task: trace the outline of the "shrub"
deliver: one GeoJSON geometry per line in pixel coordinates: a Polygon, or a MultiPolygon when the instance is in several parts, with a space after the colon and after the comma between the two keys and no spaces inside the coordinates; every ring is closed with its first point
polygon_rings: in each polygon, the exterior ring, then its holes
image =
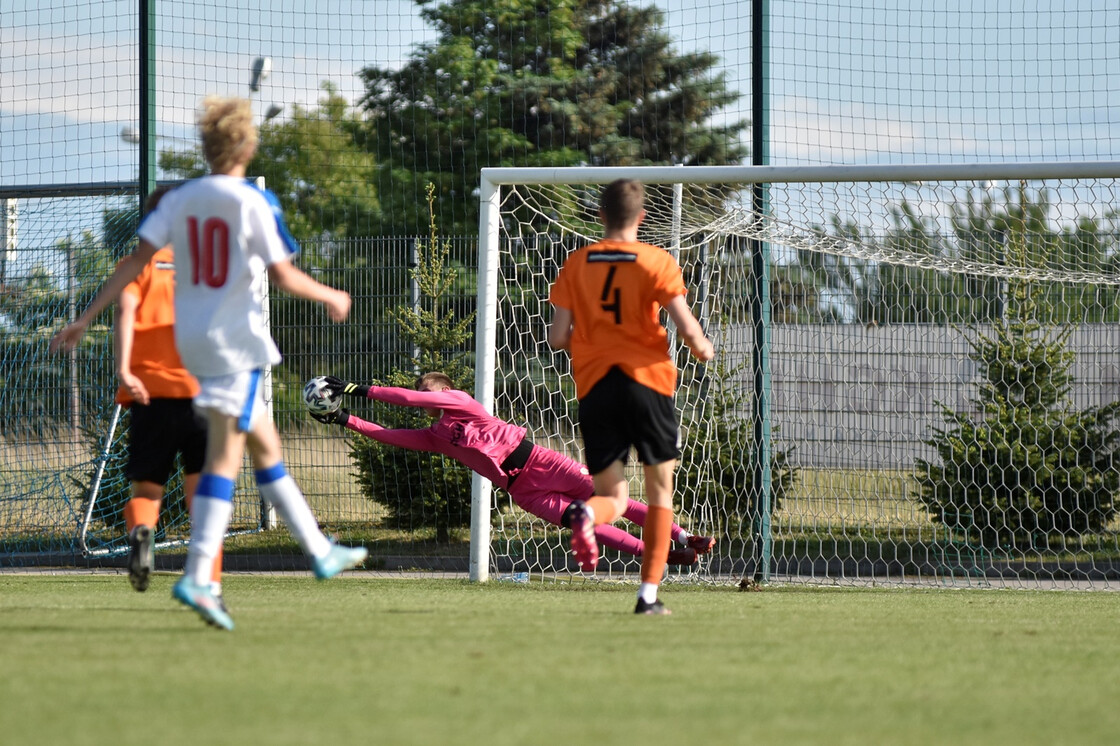
{"type": "MultiPolygon", "coordinates": [[[[408,450],[382,444],[367,438],[358,437],[351,440],[351,458],[356,466],[359,485],[367,498],[387,509],[387,522],[391,527],[406,530],[435,527],[437,541],[449,543],[452,529],[469,525],[471,513],[471,473],[468,468],[442,455],[408,450]]],[[[412,388],[417,372],[441,371],[449,375],[460,390],[473,390],[473,378],[465,349],[472,338],[473,313],[458,319],[455,309],[457,272],[449,262],[449,245],[438,237],[434,215],[434,189],[429,184],[428,197],[431,220],[429,240],[418,245],[418,265],[411,271],[421,291],[419,308],[401,304],[390,313],[416,352],[406,368],[393,371],[381,385],[412,388]]],[[[417,408],[373,404],[372,418],[387,429],[427,427],[425,412],[417,408]]]]}
{"type": "MultiPolygon", "coordinates": [[[[708,504],[725,530],[737,531],[758,517],[756,508],[760,495],[754,484],[758,450],[749,411],[749,400],[736,376],[745,366],[729,371],[720,361],[707,365],[706,372],[682,388],[686,411],[692,412],[682,429],[682,444],[680,465],[676,480],[677,496],[692,496],[698,505],[708,504]]],[[[773,439],[770,454],[770,511],[776,511],[796,480],[797,470],[789,461],[790,450],[781,449],[773,439]]]]}
{"type": "Polygon", "coordinates": [[[1115,496],[1120,485],[1118,462],[1120,402],[1075,411],[1069,399],[1073,353],[1066,348],[1070,328],[1047,328],[1038,319],[1047,309],[1032,299],[1032,288],[1025,280],[1013,283],[1007,318],[988,334],[972,327],[971,357],[978,363],[982,379],[974,405],[980,414],[976,418],[941,405],[947,427],[938,429],[928,443],[937,453],[936,461],[916,460],[916,497],[930,512],[933,520],[957,530],[986,547],[1023,546],[1045,540],[1046,534],[1074,535],[1102,530],[1116,513],[1115,496]]]}

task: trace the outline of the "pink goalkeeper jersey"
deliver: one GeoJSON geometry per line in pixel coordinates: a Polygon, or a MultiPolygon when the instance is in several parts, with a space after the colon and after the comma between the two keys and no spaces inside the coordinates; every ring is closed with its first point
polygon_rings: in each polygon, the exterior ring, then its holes
{"type": "Polygon", "coordinates": [[[509,479],[499,466],[516,448],[525,437],[526,429],[505,422],[489,414],[482,405],[465,392],[454,390],[427,392],[391,387],[370,387],[368,398],[396,405],[441,409],[441,416],[427,429],[387,429],[356,417],[350,418],[347,428],[382,443],[413,450],[436,452],[449,456],[500,487],[507,487],[509,479]]]}

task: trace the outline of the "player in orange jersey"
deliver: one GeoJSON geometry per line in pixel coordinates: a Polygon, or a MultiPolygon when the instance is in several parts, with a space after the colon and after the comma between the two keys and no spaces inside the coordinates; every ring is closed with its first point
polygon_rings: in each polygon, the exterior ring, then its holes
{"type": "Polygon", "coordinates": [[[599,556],[593,526],[614,521],[626,510],[629,489],[623,468],[633,446],[642,464],[649,511],[643,529],[644,547],[636,614],[669,614],[657,595],[669,551],[672,521],[673,473],[679,453],[678,438],[679,425],[674,400],[678,372],[668,347],[668,336],[658,317],[663,307],[675,324],[679,336],[699,361],[710,361],[714,356],[713,346],[688,306],[680,265],[666,250],[637,241],[638,227],[645,215],[642,183],[622,178],[604,187],[599,212],[605,229],[603,239],[568,256],[549,294],[554,311],[547,339],[553,348],[569,350],[579,403],[579,419],[587,466],[592,474],[596,497],[570,504],[564,521],[572,530],[572,548],[583,568],[592,570],[599,556]]]}
{"type": "Polygon", "coordinates": [[[266,286],[321,304],[332,321],[341,322],[350,314],[350,294],[324,285],[291,263],[299,247],[287,230],[277,196],[246,179],[247,168],[257,150],[259,135],[248,100],[206,97],[198,120],[203,152],[210,167],[210,174],[188,181],[166,195],[157,208],[145,216],[138,229],[139,244],[104,283],[82,313],[53,336],[48,349],[55,352],[73,350],[96,315],[108,306],[163,246],[172,245],[177,279],[175,291],[175,345],[185,366],[200,383],[194,409],[204,411],[207,421],[207,455],[191,506],[191,537],[182,578],[172,588],[172,597],[196,611],[207,623],[225,630],[235,629],[233,620],[210,589],[211,571],[232,517],[235,482],[248,450],[261,499],[274,507],[310,559],[313,572],[320,579],[331,578],[366,561],[367,549],[338,545],[322,532],[299,486],[285,466],[281,439],[265,402],[262,385],[268,368],[282,359],[263,317],[263,300],[266,286]]]}
{"type": "MultiPolygon", "coordinates": [[[[132,412],[126,473],[131,482],[131,497],[123,508],[130,549],[128,562],[129,580],[136,591],[146,591],[154,565],[153,540],[164,492],[178,453],[183,463],[183,487],[188,507],[198,483],[205,456],[207,426],[192,408],[192,399],[198,392],[198,382],[183,366],[174,343],[174,264],[170,246],[158,250],[134,281],[119,294],[114,321],[114,349],[120,385],[115,400],[132,412]]],[[[152,211],[170,187],[159,187],[146,200],[145,213],[152,211]]],[[[219,557],[212,572],[211,588],[220,599],[221,570],[219,557]]]]}

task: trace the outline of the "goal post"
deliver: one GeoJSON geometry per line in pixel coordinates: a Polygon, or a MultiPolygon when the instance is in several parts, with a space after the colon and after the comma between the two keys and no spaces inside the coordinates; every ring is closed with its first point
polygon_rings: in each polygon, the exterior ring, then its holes
{"type": "MultiPolygon", "coordinates": [[[[547,349],[548,289],[567,252],[599,238],[597,191],[616,178],[635,178],[647,185],[647,212],[639,238],[679,254],[692,301],[716,345],[718,359],[704,369],[673,348],[683,369],[678,400],[682,434],[678,520],[692,533],[716,532],[720,548],[697,567],[672,571],[685,578],[732,577],[769,581],[772,575],[936,578],[955,569],[945,561],[947,543],[983,544],[984,532],[963,530],[916,497],[915,466],[936,455],[928,442],[944,424],[942,405],[977,418],[976,391],[983,381],[968,338],[1006,322],[1010,288],[1032,283],[1055,308],[1038,317],[1047,325],[1075,328],[1074,404],[1104,405],[1120,396],[1106,339],[1116,329],[1116,289],[1120,282],[1120,161],[1085,162],[936,164],[932,165],[490,168],[481,171],[475,395],[488,411],[526,425],[534,441],[581,459],[567,359],[547,349]],[[758,184],[767,195],[759,209],[758,184]],[[1093,386],[1104,370],[1105,386],[1093,386]]],[[[572,573],[559,530],[523,513],[476,476],[471,531],[471,580],[486,581],[491,572],[572,573]]],[[[609,555],[599,573],[632,575],[638,566],[632,557],[609,555]]],[[[1068,564],[1066,555],[1035,546],[1028,560],[1068,564]]],[[[991,572],[992,552],[979,546],[968,561],[991,572]]],[[[1102,526],[1092,542],[1118,544],[1102,526]]],[[[1021,548],[1013,547],[1003,568],[1012,568],[1021,548]]],[[[632,494],[640,499],[640,479],[631,479],[632,494]]],[[[1051,535],[1051,546],[1072,539],[1051,535]]]]}
{"type": "MultiPolygon", "coordinates": [[[[478,281],[478,301],[476,335],[476,364],[475,387],[476,398],[488,412],[494,412],[494,376],[495,372],[499,247],[500,235],[499,228],[500,184],[486,178],[484,168],[480,191],[480,219],[478,281]]],[[[472,500],[470,542],[469,577],[471,581],[486,582],[489,576],[491,531],[490,526],[492,484],[475,473],[472,477],[472,500]]]]}

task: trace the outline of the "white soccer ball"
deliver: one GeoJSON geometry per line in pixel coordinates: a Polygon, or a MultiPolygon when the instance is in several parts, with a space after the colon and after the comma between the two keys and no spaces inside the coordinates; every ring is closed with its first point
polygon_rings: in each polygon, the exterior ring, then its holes
{"type": "Polygon", "coordinates": [[[303,391],[303,400],[309,411],[316,414],[327,414],[338,410],[341,405],[341,398],[335,400],[331,397],[328,385],[324,377],[317,377],[309,380],[305,385],[303,391]]]}

